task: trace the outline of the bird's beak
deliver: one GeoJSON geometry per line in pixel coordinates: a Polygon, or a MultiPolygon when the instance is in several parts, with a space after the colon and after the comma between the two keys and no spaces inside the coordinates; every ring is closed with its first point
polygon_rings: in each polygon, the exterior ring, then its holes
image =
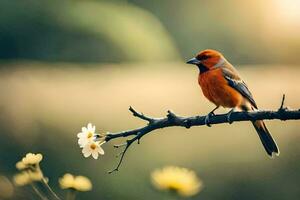
{"type": "Polygon", "coordinates": [[[201,63],[201,61],[196,58],[193,58],[189,60],[185,63],[189,64],[193,64],[196,65],[201,63]]]}

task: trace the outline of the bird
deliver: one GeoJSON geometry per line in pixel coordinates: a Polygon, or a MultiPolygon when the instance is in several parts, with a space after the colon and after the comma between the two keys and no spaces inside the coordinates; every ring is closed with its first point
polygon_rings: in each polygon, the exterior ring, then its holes
{"type": "MultiPolygon", "coordinates": [[[[199,68],[198,83],[202,90],[203,95],[216,106],[205,118],[206,125],[210,126],[209,121],[211,116],[215,115],[214,112],[216,110],[221,106],[225,108],[231,108],[227,116],[228,122],[231,122],[230,117],[233,112],[237,109],[244,111],[255,111],[259,109],[248,87],[241,77],[236,69],[219,51],[211,49],[207,49],[202,51],[201,51],[193,58],[187,61],[187,64],[195,65],[199,68]]],[[[275,141],[266,126],[263,120],[257,120],[252,122],[255,129],[267,154],[272,157],[275,155],[279,156],[279,149],[275,141]]]]}

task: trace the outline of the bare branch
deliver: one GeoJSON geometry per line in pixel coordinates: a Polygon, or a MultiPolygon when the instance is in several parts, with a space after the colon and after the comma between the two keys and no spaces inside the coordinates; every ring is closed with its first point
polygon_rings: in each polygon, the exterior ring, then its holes
{"type": "MultiPolygon", "coordinates": [[[[129,109],[133,114],[135,116],[141,119],[150,122],[143,127],[135,129],[114,133],[110,133],[105,137],[106,142],[118,138],[122,137],[135,136],[129,140],[125,143],[120,145],[115,145],[116,148],[123,146],[126,148],[120,153],[121,157],[116,167],[108,173],[111,173],[118,170],[129,147],[137,140],[138,144],[140,139],[147,134],[155,130],[164,128],[177,126],[180,127],[189,128],[193,126],[201,126],[206,125],[205,120],[205,116],[199,116],[185,117],[179,116],[172,112],[173,111],[168,111],[166,118],[152,118],[145,115],[136,111],[131,107],[129,109]]],[[[300,120],[300,109],[296,110],[289,110],[288,108],[284,107],[285,95],[283,95],[280,108],[276,111],[272,111],[238,112],[230,112],[230,122],[228,119],[228,114],[214,115],[210,117],[210,125],[217,124],[228,123],[245,121],[268,120],[272,120],[276,119],[281,120],[300,120]]]]}
{"type": "Polygon", "coordinates": [[[155,121],[155,119],[148,117],[142,113],[137,112],[134,108],[130,106],[129,109],[129,111],[131,111],[133,115],[143,120],[145,120],[149,122],[149,123],[153,123],[151,122],[155,121]]]}

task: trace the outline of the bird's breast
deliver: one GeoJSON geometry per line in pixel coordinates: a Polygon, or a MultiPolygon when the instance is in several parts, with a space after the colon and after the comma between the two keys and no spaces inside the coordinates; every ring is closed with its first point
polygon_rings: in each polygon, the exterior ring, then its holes
{"type": "Polygon", "coordinates": [[[231,108],[239,106],[242,103],[243,99],[242,95],[237,91],[230,86],[229,86],[227,81],[224,77],[221,69],[215,69],[202,74],[199,74],[198,81],[199,84],[205,97],[210,101],[214,103],[215,105],[220,106],[231,108]]]}

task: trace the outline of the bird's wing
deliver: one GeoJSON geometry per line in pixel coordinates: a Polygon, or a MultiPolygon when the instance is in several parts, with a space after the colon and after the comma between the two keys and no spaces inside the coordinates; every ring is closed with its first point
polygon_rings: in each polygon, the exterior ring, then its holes
{"type": "Polygon", "coordinates": [[[252,105],[254,107],[257,109],[257,107],[256,102],[255,102],[251,93],[246,84],[239,76],[237,72],[233,69],[235,71],[233,71],[229,69],[223,68],[222,70],[224,77],[228,82],[229,86],[230,86],[236,90],[249,101],[252,105]]]}

